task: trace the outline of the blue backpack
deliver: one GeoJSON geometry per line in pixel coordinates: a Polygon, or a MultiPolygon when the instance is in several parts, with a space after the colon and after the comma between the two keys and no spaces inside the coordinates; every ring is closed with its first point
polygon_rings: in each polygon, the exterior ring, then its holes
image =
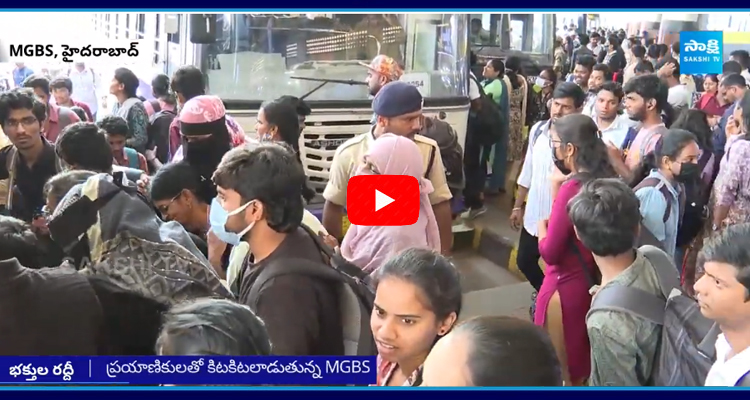
{"type": "Polygon", "coordinates": [[[127,147],[124,148],[125,156],[127,157],[128,161],[128,167],[131,168],[140,170],[141,169],[139,160],[139,156],[138,152],[134,149],[127,147]]]}

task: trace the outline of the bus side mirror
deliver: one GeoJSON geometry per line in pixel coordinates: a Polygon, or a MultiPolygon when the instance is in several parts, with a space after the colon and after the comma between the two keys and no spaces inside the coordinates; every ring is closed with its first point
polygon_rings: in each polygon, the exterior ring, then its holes
{"type": "Polygon", "coordinates": [[[217,36],[216,30],[217,22],[217,14],[190,14],[189,18],[190,38],[190,42],[196,44],[212,44],[216,42],[217,36]]]}

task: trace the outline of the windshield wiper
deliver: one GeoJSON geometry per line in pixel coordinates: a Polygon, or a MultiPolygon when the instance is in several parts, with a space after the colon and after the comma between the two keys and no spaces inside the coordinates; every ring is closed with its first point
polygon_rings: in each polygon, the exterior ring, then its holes
{"type": "Polygon", "coordinates": [[[359,85],[366,86],[367,84],[366,82],[353,80],[352,79],[348,80],[328,79],[324,78],[298,77],[292,76],[291,79],[303,80],[317,82],[323,82],[299,98],[303,100],[311,95],[320,89],[324,86],[329,83],[344,84],[354,86],[359,85]]]}

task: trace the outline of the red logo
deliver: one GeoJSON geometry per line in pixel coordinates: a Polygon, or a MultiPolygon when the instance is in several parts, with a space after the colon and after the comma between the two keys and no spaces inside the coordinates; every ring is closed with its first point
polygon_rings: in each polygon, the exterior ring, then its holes
{"type": "Polygon", "coordinates": [[[396,226],[411,225],[417,222],[419,214],[420,200],[419,182],[415,177],[403,175],[362,175],[349,178],[347,186],[347,213],[349,221],[353,224],[367,226],[396,226]]]}

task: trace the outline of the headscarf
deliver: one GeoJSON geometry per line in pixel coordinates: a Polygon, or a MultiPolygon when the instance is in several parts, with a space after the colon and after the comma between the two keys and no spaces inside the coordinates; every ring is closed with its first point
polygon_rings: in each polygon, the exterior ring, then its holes
{"type": "Polygon", "coordinates": [[[192,142],[183,139],[184,158],[196,171],[200,177],[202,194],[207,198],[215,197],[216,193],[210,179],[225,153],[231,149],[232,145],[231,138],[226,123],[226,111],[221,99],[215,96],[201,95],[188,100],[182,108],[179,115],[180,131],[183,136],[198,136],[211,135],[208,138],[192,142]]]}
{"type": "MultiPolygon", "coordinates": [[[[414,141],[405,137],[389,134],[382,135],[372,143],[365,156],[381,175],[405,175],[417,178],[420,185],[420,205],[419,218],[415,224],[406,226],[360,226],[352,224],[347,232],[341,245],[341,252],[346,259],[362,268],[366,272],[371,273],[381,266],[388,258],[407,248],[419,247],[428,248],[440,251],[440,238],[436,219],[431,206],[428,195],[434,190],[430,181],[424,178],[424,168],[422,154],[414,141]]],[[[363,166],[356,173],[360,175],[372,173],[363,166]]]]}

